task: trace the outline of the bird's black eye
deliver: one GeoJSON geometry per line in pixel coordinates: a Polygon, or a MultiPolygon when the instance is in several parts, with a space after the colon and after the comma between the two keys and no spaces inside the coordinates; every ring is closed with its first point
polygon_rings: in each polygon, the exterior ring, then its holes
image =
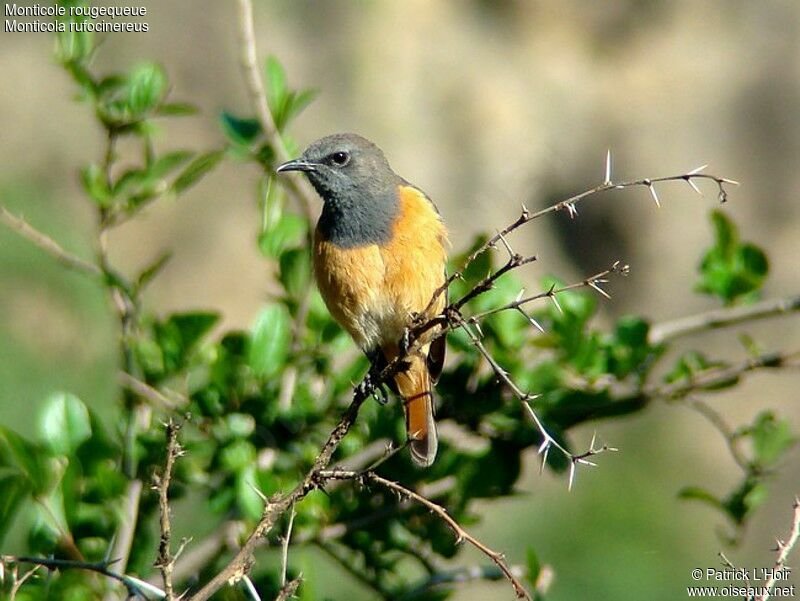
{"type": "Polygon", "coordinates": [[[349,161],[350,157],[349,153],[342,151],[337,151],[330,156],[331,160],[334,164],[338,166],[342,166],[346,165],[349,161]]]}

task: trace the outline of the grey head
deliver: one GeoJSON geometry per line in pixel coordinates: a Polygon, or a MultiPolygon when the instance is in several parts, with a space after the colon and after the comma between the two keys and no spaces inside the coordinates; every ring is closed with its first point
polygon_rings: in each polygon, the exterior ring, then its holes
{"type": "Polygon", "coordinates": [[[344,133],[324,137],[311,144],[299,158],[280,165],[276,172],[299,171],[305,174],[324,202],[323,209],[318,225],[321,235],[327,240],[343,248],[350,248],[387,242],[391,235],[391,227],[399,209],[397,186],[405,182],[392,171],[382,151],[375,144],[356,134],[344,133]]]}

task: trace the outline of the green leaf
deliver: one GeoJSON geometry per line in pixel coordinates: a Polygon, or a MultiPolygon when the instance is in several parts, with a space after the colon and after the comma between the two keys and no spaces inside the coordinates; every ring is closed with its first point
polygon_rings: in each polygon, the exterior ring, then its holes
{"type": "Polygon", "coordinates": [[[269,258],[278,258],[288,249],[297,245],[302,241],[307,229],[307,222],[300,216],[290,213],[284,213],[268,230],[261,233],[258,239],[259,248],[263,255],[269,258]]]}
{"type": "Polygon", "coordinates": [[[292,94],[291,101],[287,110],[286,121],[289,122],[300,114],[318,95],[318,90],[307,89],[292,94]]]}
{"type": "Polygon", "coordinates": [[[27,480],[34,494],[40,494],[45,492],[53,485],[56,474],[44,455],[43,449],[37,445],[27,440],[9,429],[0,426],[0,467],[10,468],[27,480]]]}
{"type": "Polygon", "coordinates": [[[678,498],[688,500],[696,500],[707,504],[717,509],[725,510],[724,506],[722,501],[711,493],[700,487],[685,487],[679,491],[678,498]]]}
{"type": "Polygon", "coordinates": [[[92,434],[89,412],[86,406],[74,395],[67,393],[55,393],[46,400],[39,424],[39,438],[42,444],[55,455],[69,456],[84,442],[90,438],[92,434]]]}
{"type": "Polygon", "coordinates": [[[220,454],[220,462],[222,467],[226,470],[232,472],[238,472],[244,470],[246,467],[254,464],[256,459],[256,449],[249,441],[238,439],[225,447],[220,454]]]}
{"type": "Polygon", "coordinates": [[[308,248],[296,248],[285,251],[280,257],[279,262],[279,278],[285,289],[290,296],[296,298],[300,296],[307,288],[310,284],[310,278],[311,270],[309,253],[308,248]]]}
{"type": "Polygon", "coordinates": [[[265,66],[266,84],[269,107],[273,114],[277,113],[282,107],[288,91],[286,74],[284,69],[276,57],[271,55],[267,58],[265,66]]]}
{"type": "Polygon", "coordinates": [[[137,66],[131,73],[128,79],[126,99],[128,108],[133,115],[142,115],[154,109],[161,101],[166,94],[167,78],[165,72],[159,65],[152,63],[148,63],[137,66]]]}
{"type": "Polygon", "coordinates": [[[224,110],[220,116],[221,125],[229,140],[235,144],[242,145],[250,145],[261,135],[262,129],[258,120],[253,118],[240,118],[224,110]]]}
{"type": "Polygon", "coordinates": [[[738,241],[738,233],[735,225],[721,210],[713,210],[711,216],[713,226],[715,233],[715,247],[722,256],[729,257],[732,253],[738,241]]]}
{"type": "Polygon", "coordinates": [[[790,424],[787,420],[777,419],[771,411],[764,411],[757,416],[749,431],[752,442],[754,455],[758,463],[766,466],[774,463],[791,447],[797,442],[797,438],[792,433],[790,424]]]}
{"type": "Polygon", "coordinates": [[[190,354],[199,341],[219,321],[219,314],[212,312],[173,313],[166,322],[154,324],[153,331],[156,345],[143,340],[136,346],[140,359],[150,375],[160,377],[176,372],[186,365],[190,354]]]}
{"type": "Polygon", "coordinates": [[[281,371],[287,358],[290,341],[290,317],[285,307],[277,304],[267,307],[259,314],[253,327],[248,350],[248,363],[257,375],[270,378],[281,371]]]}
{"type": "Polygon", "coordinates": [[[528,580],[535,589],[537,582],[541,569],[541,564],[535,551],[530,545],[526,549],[526,564],[528,572],[527,575],[528,580]]]}
{"type": "Polygon", "coordinates": [[[156,110],[156,114],[160,116],[188,116],[196,114],[200,111],[198,108],[192,104],[176,102],[177,103],[162,103],[156,110]]]}
{"type": "Polygon", "coordinates": [[[148,177],[156,179],[162,179],[168,175],[177,168],[193,157],[195,152],[181,150],[168,153],[158,158],[147,170],[148,177]]]}
{"type": "Polygon", "coordinates": [[[136,284],[137,288],[141,289],[148,285],[161,271],[172,257],[172,251],[167,251],[158,256],[155,260],[145,267],[139,274],[136,279],[136,284]]]}
{"type": "Polygon", "coordinates": [[[768,259],[761,249],[750,243],[739,243],[739,238],[734,224],[721,211],[715,211],[712,215],[712,220],[715,231],[715,244],[704,255],[699,268],[700,278],[696,285],[698,291],[716,296],[727,304],[731,304],[742,298],[746,301],[755,299],[762,286],[769,269],[768,259]]]}
{"type": "Polygon", "coordinates": [[[769,267],[767,258],[764,252],[756,246],[747,242],[738,247],[735,258],[741,266],[742,271],[747,272],[753,279],[763,278],[767,274],[769,267]]]}
{"type": "Polygon", "coordinates": [[[107,207],[111,204],[112,194],[104,171],[96,164],[92,163],[81,170],[81,182],[86,193],[101,207],[107,207]]]}
{"type": "Polygon", "coordinates": [[[171,187],[172,192],[176,194],[180,194],[195,184],[203,177],[216,167],[224,155],[224,151],[219,150],[215,150],[197,156],[180,174],[173,183],[171,187]]]}
{"type": "Polygon", "coordinates": [[[31,491],[30,485],[25,478],[17,474],[5,474],[0,476],[0,507],[0,544],[1,546],[6,535],[13,525],[13,519],[16,514],[28,497],[31,491]]]}
{"type": "Polygon", "coordinates": [[[57,49],[56,53],[59,61],[66,64],[80,64],[89,59],[93,49],[93,33],[89,31],[76,31],[70,24],[81,22],[86,19],[76,17],[63,19],[65,26],[65,31],[57,33],[57,49]]]}

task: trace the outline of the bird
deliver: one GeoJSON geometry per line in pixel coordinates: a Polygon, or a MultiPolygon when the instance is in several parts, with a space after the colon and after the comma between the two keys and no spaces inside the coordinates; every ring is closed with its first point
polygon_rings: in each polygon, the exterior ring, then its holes
{"type": "Polygon", "coordinates": [[[295,171],[305,175],[322,200],[323,206],[314,234],[312,263],[317,286],[330,313],[371,360],[373,369],[384,366],[406,352],[390,386],[403,400],[410,456],[417,465],[428,468],[434,461],[438,447],[432,390],[442,371],[445,358],[445,339],[439,328],[431,328],[408,350],[402,342],[415,318],[429,319],[442,312],[447,302],[445,291],[448,233],[438,209],[425,193],[395,173],[381,149],[371,141],[353,133],[340,133],[321,138],[308,146],[298,158],[282,164],[275,170],[280,173],[295,171]]]}

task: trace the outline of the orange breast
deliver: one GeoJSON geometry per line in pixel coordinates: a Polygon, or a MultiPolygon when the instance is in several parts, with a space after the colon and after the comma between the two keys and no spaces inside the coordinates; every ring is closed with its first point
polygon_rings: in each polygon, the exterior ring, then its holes
{"type": "MultiPolygon", "coordinates": [[[[369,245],[357,248],[343,249],[323,239],[318,229],[315,236],[314,253],[315,276],[322,296],[333,316],[349,333],[362,349],[371,350],[377,346],[392,345],[401,337],[413,314],[422,312],[428,305],[436,289],[443,283],[446,255],[447,232],[432,204],[420,191],[408,186],[399,186],[400,211],[393,225],[391,241],[383,245],[369,245]]],[[[445,299],[442,294],[433,310],[434,314],[442,309],[445,299]]]]}

